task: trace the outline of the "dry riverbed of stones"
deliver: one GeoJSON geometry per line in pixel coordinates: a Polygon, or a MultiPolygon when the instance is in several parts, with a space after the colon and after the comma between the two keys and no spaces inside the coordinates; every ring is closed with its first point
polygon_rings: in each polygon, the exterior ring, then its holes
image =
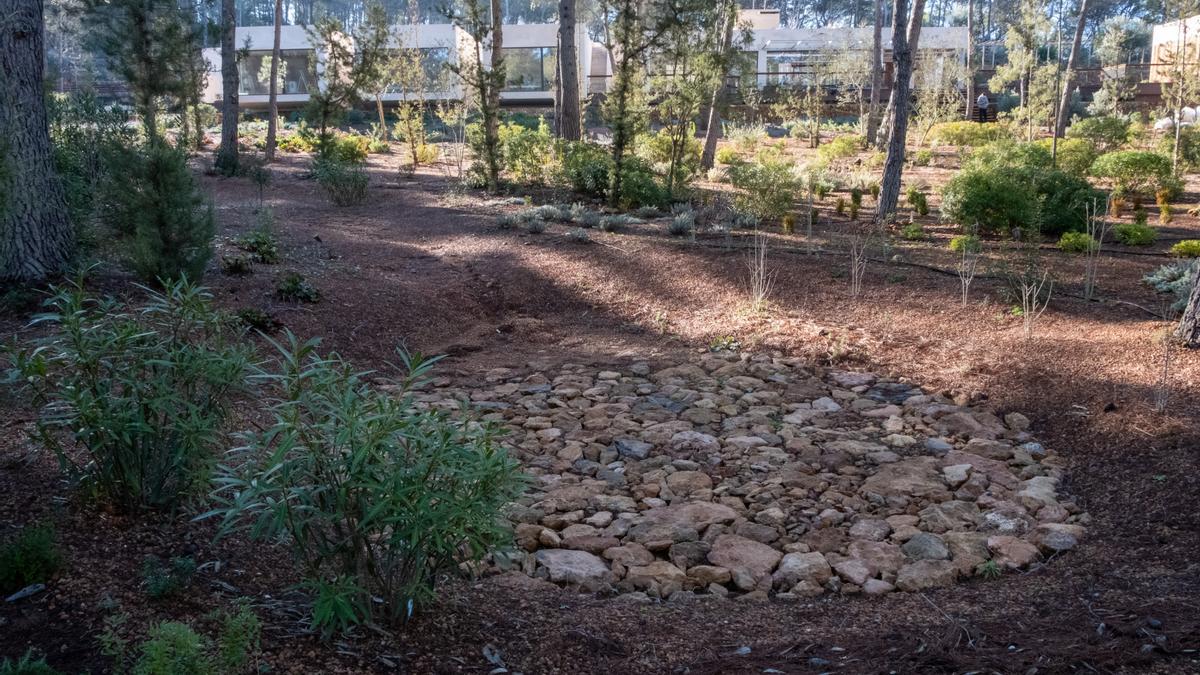
{"type": "Polygon", "coordinates": [[[895,379],[818,367],[798,359],[720,352],[669,364],[639,362],[602,368],[568,364],[530,374],[501,368],[486,372],[485,382],[467,386],[451,377],[434,380],[418,395],[423,404],[467,413],[507,428],[506,444],[531,477],[531,489],[507,511],[515,532],[516,550],[493,554],[493,569],[524,574],[588,592],[633,594],[635,598],[682,599],[696,593],[723,596],[796,598],[829,592],[879,594],[944,587],[969,576],[1026,568],[1076,547],[1090,518],[1057,490],[1063,474],[1059,459],[1030,437],[1028,419],[1015,411],[1005,415],[895,379]]]}

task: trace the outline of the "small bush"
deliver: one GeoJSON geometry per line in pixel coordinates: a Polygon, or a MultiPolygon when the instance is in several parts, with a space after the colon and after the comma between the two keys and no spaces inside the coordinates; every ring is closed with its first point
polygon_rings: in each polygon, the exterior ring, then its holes
{"type": "Polygon", "coordinates": [[[1101,153],[1109,153],[1117,150],[1129,141],[1130,135],[1130,124],[1128,120],[1112,116],[1098,116],[1087,118],[1079,119],[1069,126],[1066,133],[1069,139],[1079,139],[1089,142],[1101,153]]]}
{"type": "Polygon", "coordinates": [[[252,255],[254,261],[265,264],[276,264],[279,260],[278,242],[268,222],[264,222],[257,228],[236,239],[234,243],[240,249],[252,255]]]}
{"type": "Polygon", "coordinates": [[[1151,286],[1159,293],[1167,294],[1173,298],[1172,311],[1181,311],[1186,307],[1192,288],[1195,276],[1200,268],[1200,263],[1192,261],[1177,261],[1160,267],[1143,278],[1144,282],[1151,286]]]}
{"type": "Polygon", "coordinates": [[[1200,257],[1200,240],[1196,239],[1179,241],[1171,247],[1169,253],[1174,256],[1184,258],[1195,258],[1200,257]]]}
{"type": "Polygon", "coordinates": [[[916,223],[910,223],[901,230],[901,236],[906,240],[916,241],[925,240],[927,237],[924,227],[920,224],[916,223]]]}
{"type": "Polygon", "coordinates": [[[928,135],[933,144],[960,146],[982,146],[995,141],[1010,138],[1010,134],[1007,128],[995,123],[986,123],[982,124],[969,121],[957,121],[940,123],[933,126],[928,135]]]}
{"type": "Polygon", "coordinates": [[[1153,228],[1145,224],[1133,223],[1126,223],[1122,222],[1114,226],[1113,231],[1115,239],[1122,244],[1129,246],[1147,246],[1152,244],[1157,237],[1157,231],[1153,228]]]}
{"type": "Polygon", "coordinates": [[[253,268],[250,257],[245,255],[227,255],[221,257],[222,272],[228,276],[246,276],[252,274],[253,268]]]}
{"type": "Polygon", "coordinates": [[[835,138],[819,147],[817,151],[818,158],[825,162],[852,157],[858,154],[866,145],[864,137],[859,135],[843,135],[835,138]]]}
{"type": "Polygon", "coordinates": [[[339,206],[351,206],[359,204],[365,200],[370,177],[359,163],[344,161],[332,158],[319,158],[313,165],[313,174],[334,205],[339,206]]]}
{"type": "Polygon", "coordinates": [[[728,165],[739,161],[739,156],[736,150],[727,146],[718,149],[715,154],[715,158],[718,163],[728,165]]]}
{"type": "Polygon", "coordinates": [[[0,595],[10,594],[34,583],[43,583],[49,581],[61,563],[61,556],[57,547],[53,528],[49,525],[25,526],[0,547],[0,595]]]}
{"type": "Polygon", "coordinates": [[[970,253],[979,253],[982,249],[982,240],[976,235],[965,234],[952,237],[949,243],[949,250],[959,253],[965,252],[970,253]]]}
{"type": "Polygon", "coordinates": [[[923,216],[928,215],[929,211],[928,203],[926,194],[916,186],[908,186],[906,193],[906,200],[911,207],[915,210],[918,215],[923,216]]]}
{"type": "MultiPolygon", "coordinates": [[[[1090,141],[1080,138],[1059,138],[1057,152],[1057,167],[1072,175],[1080,177],[1086,176],[1098,155],[1096,148],[1090,141]]],[[[1050,152],[1053,148],[1053,139],[1042,139],[1035,143],[1050,152]]]]}
{"type": "Polygon", "coordinates": [[[582,228],[575,228],[567,232],[565,236],[570,240],[576,243],[585,244],[591,243],[591,238],[587,230],[582,228]]]}
{"type": "Polygon", "coordinates": [[[253,611],[244,603],[239,603],[234,611],[223,610],[214,614],[220,625],[213,657],[221,673],[244,673],[257,671],[251,662],[261,650],[261,621],[253,611]]]}
{"type": "Polygon", "coordinates": [[[248,328],[266,333],[272,333],[278,330],[282,325],[280,322],[268,313],[258,308],[244,308],[234,313],[239,322],[248,328]]]}
{"type": "Polygon", "coordinates": [[[622,163],[621,196],[619,203],[624,208],[635,208],[643,206],[663,206],[670,200],[670,196],[660,180],[649,165],[643,159],[634,156],[624,158],[622,163]]]}
{"type": "Polygon", "coordinates": [[[764,156],[755,161],[731,165],[729,170],[732,184],[741,191],[734,200],[739,209],[751,214],[762,220],[774,221],[779,219],[792,208],[795,197],[803,187],[804,183],[791,161],[764,156]]]}
{"type": "Polygon", "coordinates": [[[1028,182],[1011,171],[974,169],[962,171],[952,178],[943,188],[941,212],[943,218],[962,225],[977,224],[982,232],[1005,233],[1014,228],[1034,229],[1037,221],[1037,199],[1028,182]]]}
{"type": "Polygon", "coordinates": [[[322,159],[331,160],[335,162],[346,164],[357,164],[365,161],[370,149],[370,138],[356,134],[338,134],[331,139],[322,159]]]}
{"type": "Polygon", "coordinates": [[[1086,229],[1087,214],[1089,207],[1102,209],[1104,204],[1104,194],[1096,189],[1084,178],[1054,169],[1046,169],[1033,172],[1031,177],[1038,202],[1038,229],[1047,236],[1059,235],[1068,231],[1080,231],[1086,229]]]}
{"type": "Polygon", "coordinates": [[[840,216],[844,216],[846,212],[846,201],[844,197],[839,196],[836,201],[835,208],[835,213],[840,216]]]}
{"type": "Polygon", "coordinates": [[[1147,196],[1154,194],[1158,189],[1171,187],[1173,178],[1170,158],[1156,153],[1130,150],[1113,152],[1100,156],[1093,164],[1090,171],[1092,175],[1112,181],[1115,191],[1120,194],[1147,196]]]}
{"type": "Polygon", "coordinates": [[[121,164],[113,171],[107,197],[109,221],[119,233],[130,237],[130,262],[136,273],[145,281],[153,283],[175,281],[185,277],[194,281],[201,279],[212,252],[211,244],[214,233],[213,207],[195,181],[184,153],[161,140],[122,153],[121,164]]]}
{"type": "Polygon", "coordinates": [[[638,224],[643,221],[635,217],[624,214],[615,214],[602,217],[598,225],[601,230],[607,232],[616,232],[629,225],[638,224]]]}
{"type": "Polygon", "coordinates": [[[686,187],[699,171],[702,149],[700,142],[695,136],[695,126],[690,124],[690,134],[685,135],[680,148],[675,147],[675,140],[666,128],[656,133],[647,133],[639,136],[636,145],[636,153],[652,165],[657,173],[668,177],[677,190],[686,187]],[[673,172],[672,176],[672,156],[675,152],[673,172]]]}
{"type": "Polygon", "coordinates": [[[933,155],[932,151],[928,149],[921,149],[916,151],[913,157],[913,166],[928,166],[932,163],[933,155]]]}
{"type": "Polygon", "coordinates": [[[132,670],[133,675],[215,675],[218,671],[210,655],[211,643],[208,639],[197,633],[189,625],[178,622],[162,622],[153,626],[147,634],[147,638],[140,646],[140,655],[132,670]]]}
{"type": "Polygon", "coordinates": [[[155,600],[174,595],[189,586],[196,571],[196,562],[191,556],[172,558],[169,563],[165,563],[156,557],[148,557],[143,563],[142,572],[143,587],[147,595],[155,600]]]}
{"type": "MultiPolygon", "coordinates": [[[[1200,169],[1200,131],[1193,126],[1184,126],[1179,129],[1178,141],[1179,145],[1179,158],[1182,166],[1192,170],[1200,169]]],[[[1158,152],[1163,155],[1168,157],[1172,156],[1174,149],[1175,137],[1173,133],[1165,136],[1159,141],[1158,152]]]]}
{"type": "Polygon", "coordinates": [[[7,658],[0,661],[0,675],[62,675],[59,671],[48,665],[43,657],[35,659],[33,651],[29,649],[17,662],[7,658]]]}
{"type": "Polygon", "coordinates": [[[300,274],[296,272],[287,272],[281,277],[276,286],[276,296],[285,301],[311,303],[319,302],[320,292],[313,286],[300,274]]]}
{"type": "Polygon", "coordinates": [[[491,427],[459,422],[415,402],[414,394],[437,361],[400,353],[407,376],[385,393],[368,384],[379,377],[356,374],[338,355],[319,356],[315,340],[301,344],[291,335],[287,344],[277,345],[282,369],[273,379],[281,399],[267,410],[273,421],[268,430],[250,433],[221,470],[216,510],[209,514],[223,517],[222,533],[247,529],[253,537],[289,542],[304,565],[304,574],[315,597],[314,624],[327,634],[371,619],[376,613],[398,621],[432,598],[439,578],[481,558],[509,536],[501,510],[521,494],[523,484],[519,467],[495,441],[491,427]]]}
{"type": "Polygon", "coordinates": [[[315,147],[310,136],[300,133],[291,133],[291,134],[280,136],[277,140],[277,148],[280,152],[289,153],[310,153],[314,151],[315,147]]]}
{"type": "Polygon", "coordinates": [[[675,215],[670,222],[668,229],[669,233],[674,236],[684,236],[689,234],[694,230],[696,215],[694,210],[685,210],[675,215]]]}
{"type": "Polygon", "coordinates": [[[503,159],[503,164],[512,180],[523,185],[543,185],[551,174],[553,140],[546,122],[542,118],[535,130],[522,125],[510,122],[501,124],[499,128],[499,137],[503,159]]]}
{"type": "Polygon", "coordinates": [[[1028,172],[1038,169],[1050,168],[1052,164],[1052,156],[1049,149],[1037,143],[1018,143],[1005,139],[972,149],[963,163],[963,170],[989,170],[1012,169],[1028,172]]]}
{"type": "Polygon", "coordinates": [[[57,331],[35,343],[35,349],[15,351],[12,361],[40,409],[38,440],[57,455],[63,469],[102,498],[129,509],[171,507],[206,484],[218,449],[223,443],[230,406],[246,388],[252,348],[239,342],[227,318],[211,309],[211,296],[204,290],[180,280],[161,292],[150,292],[145,305],[133,311],[113,300],[94,300],[78,284],[56,289],[43,322],[57,326],[57,331]]]}
{"type": "Polygon", "coordinates": [[[547,228],[547,222],[538,218],[526,220],[526,225],[527,231],[531,234],[542,234],[547,228]]]}
{"type": "Polygon", "coordinates": [[[564,180],[573,190],[585,194],[603,197],[609,189],[613,164],[611,155],[600,145],[584,141],[563,143],[559,151],[562,176],[564,180]]]}
{"type": "Polygon", "coordinates": [[[1093,238],[1084,232],[1064,232],[1057,243],[1059,249],[1068,253],[1083,253],[1095,250],[1099,247],[1099,243],[1093,238]]]}

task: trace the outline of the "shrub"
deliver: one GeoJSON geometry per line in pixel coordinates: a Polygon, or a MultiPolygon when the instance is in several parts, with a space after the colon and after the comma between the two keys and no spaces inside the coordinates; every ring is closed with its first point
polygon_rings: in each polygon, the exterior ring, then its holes
{"type": "Polygon", "coordinates": [[[276,296],[283,300],[294,302],[317,303],[321,297],[319,291],[313,286],[300,274],[296,272],[287,272],[281,277],[276,286],[276,296]]]}
{"type": "Polygon", "coordinates": [[[907,240],[918,241],[926,239],[927,235],[922,225],[918,223],[910,223],[901,230],[901,237],[907,240]]]}
{"type": "Polygon", "coordinates": [[[209,653],[211,646],[210,640],[195,632],[188,624],[177,622],[162,622],[153,626],[149,631],[146,639],[140,646],[141,653],[132,671],[133,675],[215,675],[218,671],[209,653]]]}
{"type": "Polygon", "coordinates": [[[356,134],[338,134],[331,139],[322,158],[342,163],[355,164],[365,161],[370,149],[370,138],[356,134]]]}
{"type": "Polygon", "coordinates": [[[843,135],[835,138],[819,147],[817,153],[820,160],[826,162],[855,156],[866,146],[865,137],[858,135],[843,135]]]}
{"type": "Polygon", "coordinates": [[[232,453],[234,461],[222,466],[216,499],[221,506],[211,514],[223,517],[222,533],[247,528],[252,536],[280,541],[285,535],[303,564],[307,583],[316,596],[313,623],[327,633],[370,620],[376,609],[392,620],[408,616],[414,607],[432,599],[438,578],[465,563],[477,561],[508,537],[501,509],[523,491],[519,467],[495,441],[491,427],[453,421],[443,413],[417,404],[413,395],[437,360],[400,353],[407,376],[388,391],[376,391],[367,383],[378,376],[355,373],[337,354],[319,356],[316,340],[301,344],[292,335],[286,344],[277,345],[282,371],[271,376],[281,399],[267,410],[273,422],[267,431],[246,434],[244,445],[232,453]]]}
{"type": "Polygon", "coordinates": [[[840,216],[845,215],[846,209],[846,201],[844,197],[839,196],[836,201],[835,208],[835,213],[840,216]]]}
{"type": "Polygon", "coordinates": [[[949,250],[959,253],[965,252],[970,253],[979,253],[982,249],[982,242],[978,236],[969,234],[953,236],[949,243],[949,250]]]}
{"type": "Polygon", "coordinates": [[[992,142],[1008,138],[1011,136],[1007,128],[995,123],[988,123],[982,124],[970,121],[958,121],[954,122],[945,122],[934,125],[929,132],[930,143],[936,144],[960,146],[982,146],[992,142]]]}
{"type": "Polygon", "coordinates": [[[277,143],[277,148],[280,152],[291,153],[311,153],[314,149],[314,145],[310,137],[301,133],[292,133],[278,138],[277,143]]]}
{"type": "Polygon", "coordinates": [[[642,206],[662,206],[670,200],[670,196],[661,182],[649,165],[641,158],[634,156],[623,158],[622,165],[621,196],[618,203],[624,208],[636,208],[642,206]]]}
{"type": "Polygon", "coordinates": [[[273,264],[279,261],[278,243],[268,222],[265,221],[253,230],[236,239],[234,243],[240,249],[251,254],[255,261],[265,264],[273,264]]]}
{"type": "Polygon", "coordinates": [[[1091,143],[1099,153],[1107,153],[1115,151],[1129,141],[1130,135],[1130,123],[1125,119],[1113,116],[1099,116],[1079,119],[1068,127],[1066,134],[1069,139],[1080,139],[1091,143]]]}
{"type": "Polygon", "coordinates": [[[541,219],[535,218],[526,221],[527,231],[532,234],[542,234],[547,228],[547,222],[541,219]]]}
{"type": "Polygon", "coordinates": [[[163,292],[152,292],[143,307],[132,311],[113,300],[96,300],[87,296],[79,283],[57,290],[48,303],[50,311],[41,321],[58,325],[58,331],[36,342],[35,349],[14,352],[14,365],[42,410],[38,425],[38,439],[56,454],[65,472],[87,485],[96,495],[126,508],[171,507],[206,485],[216,451],[224,439],[230,404],[245,390],[252,349],[238,342],[225,317],[212,310],[210,294],[184,280],[169,285],[163,292]]]}
{"type": "Polygon", "coordinates": [[[253,271],[252,261],[249,256],[241,255],[227,255],[221,257],[222,272],[228,276],[245,276],[250,275],[253,271]]]}
{"type": "Polygon", "coordinates": [[[931,164],[933,159],[933,154],[931,150],[927,149],[918,149],[913,157],[913,166],[927,166],[931,164]]]}
{"type": "Polygon", "coordinates": [[[753,152],[757,147],[758,143],[768,137],[766,130],[762,125],[752,124],[741,125],[725,122],[724,127],[725,137],[739,149],[748,152],[753,152]]]}
{"type": "Polygon", "coordinates": [[[61,556],[55,542],[55,535],[52,527],[48,525],[25,526],[14,536],[0,546],[0,595],[7,595],[35,583],[43,583],[49,580],[57,570],[61,562],[61,556]]]}
{"type": "Polygon", "coordinates": [[[188,168],[186,155],[163,141],[157,141],[140,148],[132,148],[121,154],[120,166],[114,169],[107,196],[109,221],[119,233],[130,237],[130,261],[137,274],[147,282],[170,282],[186,277],[194,281],[200,280],[212,252],[211,243],[214,232],[213,209],[188,168]]]}
{"type": "Polygon", "coordinates": [[[736,150],[726,146],[718,149],[715,154],[716,161],[721,164],[732,164],[739,161],[739,156],[736,150]]]}
{"type": "Polygon", "coordinates": [[[1115,239],[1121,243],[1130,246],[1147,246],[1152,244],[1155,240],[1157,236],[1157,231],[1153,228],[1145,224],[1133,223],[1126,223],[1122,222],[1114,226],[1113,231],[1115,239]]]}
{"type": "Polygon", "coordinates": [[[1172,186],[1172,172],[1170,158],[1156,153],[1130,150],[1112,152],[1102,155],[1092,164],[1091,171],[1092,175],[1112,181],[1115,191],[1120,194],[1146,196],[1151,195],[1161,188],[1172,186]]]}
{"type": "Polygon", "coordinates": [[[911,207],[915,210],[917,214],[923,216],[928,215],[929,211],[928,203],[926,194],[916,186],[908,186],[906,193],[906,200],[911,207]]]}
{"type": "Polygon", "coordinates": [[[1040,232],[1049,236],[1059,235],[1068,231],[1078,231],[1086,229],[1088,207],[1102,209],[1104,202],[1104,194],[1097,190],[1084,178],[1054,169],[1046,169],[1032,173],[1031,178],[1038,201],[1038,224],[1040,232]]]}
{"type": "Polygon", "coordinates": [[[168,564],[152,555],[143,562],[142,572],[143,586],[148,596],[155,599],[159,599],[173,595],[190,585],[196,571],[196,563],[192,557],[173,557],[168,564]]]}
{"type": "Polygon", "coordinates": [[[1015,228],[1033,229],[1037,221],[1037,199],[1030,184],[1011,170],[990,170],[974,169],[960,172],[943,187],[941,214],[944,219],[964,225],[977,224],[982,232],[1003,233],[1015,228]]]}
{"type": "Polygon", "coordinates": [[[1200,257],[1200,240],[1196,239],[1179,241],[1171,247],[1169,253],[1174,256],[1184,258],[1196,258],[1200,257]]]}
{"type": "Polygon", "coordinates": [[[791,209],[795,196],[803,188],[804,182],[797,172],[792,162],[778,158],[764,156],[755,161],[731,165],[729,170],[732,184],[740,190],[735,200],[739,209],[751,214],[762,220],[778,220],[791,209]]]}
{"type": "Polygon", "coordinates": [[[1200,263],[1192,261],[1177,261],[1160,267],[1144,277],[1143,281],[1153,287],[1157,292],[1167,294],[1173,297],[1172,311],[1181,311],[1186,307],[1197,271],[1200,267],[1200,263]]]}
{"type": "Polygon", "coordinates": [[[669,233],[674,236],[682,236],[690,234],[694,230],[696,216],[695,211],[689,209],[676,214],[672,219],[668,227],[669,233]]]}
{"type": "Polygon", "coordinates": [[[656,133],[643,134],[638,137],[636,145],[636,153],[652,165],[657,173],[668,177],[677,190],[684,187],[695,177],[699,170],[702,150],[700,142],[695,136],[695,125],[689,125],[691,133],[684,136],[682,147],[677,149],[674,144],[675,140],[667,129],[663,129],[656,133]],[[672,155],[679,151],[679,156],[675,158],[674,168],[672,177],[672,155]]]}
{"type": "Polygon", "coordinates": [[[559,151],[562,176],[567,184],[575,191],[585,194],[597,196],[604,196],[609,188],[613,163],[611,156],[602,146],[584,141],[576,141],[563,143],[559,151]]]}
{"type": "Polygon", "coordinates": [[[613,215],[603,216],[600,220],[598,224],[599,229],[606,232],[616,232],[629,225],[638,224],[643,221],[635,217],[624,214],[615,214],[613,215]]]}
{"type": "Polygon", "coordinates": [[[280,322],[268,313],[258,308],[243,308],[235,313],[238,322],[248,328],[266,333],[271,333],[279,329],[282,325],[280,322]]]}
{"type": "MultiPolygon", "coordinates": [[[[1059,138],[1057,152],[1057,166],[1065,172],[1079,177],[1086,176],[1098,155],[1096,148],[1090,141],[1080,138],[1059,138]]],[[[1053,147],[1053,139],[1043,139],[1035,142],[1049,152],[1053,147]]]]}
{"type": "Polygon", "coordinates": [[[1006,169],[1016,169],[1029,171],[1052,167],[1052,156],[1050,150],[1037,143],[1017,143],[1006,139],[973,149],[963,163],[964,170],[979,169],[989,170],[1006,169]]]}
{"type": "Polygon", "coordinates": [[[536,129],[530,129],[523,125],[510,122],[501,124],[499,128],[499,137],[504,166],[512,180],[523,185],[543,185],[550,174],[551,166],[553,139],[544,120],[540,120],[536,129]]]}
{"type": "Polygon", "coordinates": [[[86,93],[54,94],[47,97],[49,132],[52,143],[55,168],[63,184],[69,215],[78,229],[86,226],[105,200],[105,189],[114,170],[119,171],[114,162],[119,161],[127,148],[136,145],[136,129],[128,124],[130,115],[126,108],[117,104],[106,106],[100,103],[94,95],[86,93]]]}
{"type": "Polygon", "coordinates": [[[29,649],[17,662],[7,658],[0,662],[0,675],[61,675],[61,673],[47,664],[44,657],[35,659],[33,651],[29,649]]]}
{"type": "MultiPolygon", "coordinates": [[[[1193,126],[1182,126],[1179,130],[1179,158],[1181,165],[1192,170],[1200,168],[1200,131],[1193,126]]],[[[1163,137],[1159,143],[1158,152],[1163,155],[1169,157],[1173,155],[1175,138],[1174,133],[1163,137]]]]}
{"type": "Polygon", "coordinates": [[[1059,249],[1068,253],[1083,253],[1096,250],[1099,246],[1099,242],[1086,233],[1082,232],[1073,232],[1069,231],[1062,234],[1057,244],[1059,249]]]}
{"type": "Polygon", "coordinates": [[[313,163],[313,174],[334,205],[339,206],[350,206],[358,204],[365,200],[369,181],[368,174],[359,163],[350,162],[331,158],[320,158],[313,163]]]}
{"type": "Polygon", "coordinates": [[[260,670],[251,667],[251,661],[261,650],[261,622],[255,613],[244,603],[237,603],[235,611],[223,610],[216,613],[215,618],[221,623],[213,658],[221,673],[231,673],[254,672],[260,670]]]}

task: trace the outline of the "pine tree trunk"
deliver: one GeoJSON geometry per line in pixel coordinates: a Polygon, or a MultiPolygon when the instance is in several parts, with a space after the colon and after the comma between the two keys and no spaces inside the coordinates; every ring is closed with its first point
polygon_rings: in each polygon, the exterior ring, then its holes
{"type": "MultiPolygon", "coordinates": [[[[722,134],[722,118],[721,113],[722,97],[726,87],[729,72],[727,68],[722,70],[720,81],[716,83],[709,103],[704,144],[701,160],[701,169],[706,170],[711,169],[715,164],[715,154],[718,141],[722,134]]],[[[731,14],[726,18],[722,40],[722,55],[728,58],[732,45],[733,33],[737,18],[737,5],[727,5],[727,9],[731,14]]]]}
{"type": "Polygon", "coordinates": [[[216,161],[217,168],[227,175],[236,174],[238,167],[238,151],[239,81],[235,43],[236,35],[236,23],[235,0],[221,0],[221,47],[223,92],[221,145],[216,161]]]}
{"type": "Polygon", "coordinates": [[[974,58],[974,23],[975,5],[974,0],[968,0],[966,24],[967,30],[966,77],[966,103],[964,107],[964,115],[966,119],[972,119],[975,105],[975,81],[974,58]]]}
{"type": "MultiPolygon", "coordinates": [[[[911,94],[912,80],[912,60],[917,53],[921,26],[923,20],[925,0],[915,0],[912,10],[912,14],[907,21],[906,44],[910,56],[909,73],[906,84],[907,91],[911,94]]],[[[887,107],[882,122],[881,130],[884,136],[879,145],[890,146],[895,122],[894,115],[896,108],[896,89],[895,82],[898,78],[896,59],[896,47],[893,41],[893,59],[894,69],[893,76],[894,80],[887,107]]]]}
{"type": "MultiPolygon", "coordinates": [[[[913,55],[908,40],[904,17],[908,16],[905,0],[894,0],[893,49],[895,68],[895,81],[893,87],[889,115],[891,126],[875,222],[882,224],[892,215],[897,205],[900,189],[910,104],[910,88],[913,65],[913,55]]],[[[911,21],[920,22],[921,16],[919,9],[923,4],[923,0],[916,0],[911,21]]]]}
{"type": "Polygon", "coordinates": [[[1086,15],[1088,10],[1089,0],[1080,0],[1079,15],[1071,50],[1066,70],[1064,85],[1059,103],[1056,117],[1054,134],[1056,138],[1064,135],[1070,108],[1071,92],[1074,86],[1074,81],[1081,44],[1086,22],[1086,15]]]}
{"type": "Polygon", "coordinates": [[[1194,273],[1193,286],[1188,302],[1176,331],[1176,335],[1188,348],[1200,348],[1200,263],[1194,273]]]}
{"type": "Polygon", "coordinates": [[[580,106],[580,91],[578,53],[576,46],[576,0],[559,0],[558,58],[559,80],[557,103],[558,118],[555,123],[559,137],[568,140],[578,140],[582,137],[580,106]]]}
{"type": "Polygon", "coordinates": [[[877,135],[881,116],[880,101],[884,70],[882,38],[883,4],[884,0],[875,0],[875,16],[873,30],[872,65],[870,102],[865,132],[867,142],[873,145],[877,144],[877,135]]]}
{"type": "Polygon", "coordinates": [[[66,270],[74,243],[73,231],[67,212],[63,188],[54,167],[43,88],[44,51],[43,44],[43,0],[0,0],[0,93],[0,282],[36,283],[66,270]]]}
{"type": "Polygon", "coordinates": [[[487,176],[488,192],[495,193],[499,191],[500,167],[500,142],[499,138],[500,92],[505,83],[503,68],[503,35],[502,31],[503,15],[500,0],[490,0],[491,20],[491,44],[490,67],[487,91],[487,107],[490,113],[484,115],[485,139],[486,150],[487,176]]]}
{"type": "Polygon", "coordinates": [[[278,92],[278,74],[281,56],[281,32],[283,9],[282,0],[275,0],[274,28],[272,54],[272,61],[270,71],[269,96],[269,113],[265,152],[266,162],[274,161],[277,144],[278,92]]]}

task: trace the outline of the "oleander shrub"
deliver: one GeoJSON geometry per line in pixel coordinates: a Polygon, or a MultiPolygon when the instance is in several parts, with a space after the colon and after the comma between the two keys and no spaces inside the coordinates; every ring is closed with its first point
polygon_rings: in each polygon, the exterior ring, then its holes
{"type": "Polygon", "coordinates": [[[479,560],[511,536],[501,510],[524,490],[519,466],[497,442],[493,427],[453,419],[443,412],[418,404],[414,395],[437,360],[400,352],[405,374],[385,391],[372,386],[380,375],[357,372],[336,354],[320,355],[317,341],[300,342],[290,334],[286,342],[274,345],[279,355],[279,370],[266,376],[277,392],[267,411],[270,421],[264,431],[247,433],[220,469],[214,498],[219,506],[207,515],[221,517],[221,534],[244,530],[256,538],[288,542],[301,562],[307,586],[315,598],[313,625],[327,634],[375,619],[401,620],[434,597],[439,579],[479,560]]]}
{"type": "Polygon", "coordinates": [[[1057,244],[1059,249],[1068,253],[1083,253],[1095,250],[1099,247],[1099,242],[1085,232],[1075,232],[1069,231],[1062,234],[1057,244]]]}
{"type": "Polygon", "coordinates": [[[1167,156],[1152,152],[1133,150],[1109,152],[1096,159],[1090,170],[1093,176],[1111,181],[1116,193],[1124,195],[1150,196],[1160,189],[1175,187],[1172,174],[1171,161],[1167,156]]]}
{"type": "Polygon", "coordinates": [[[47,304],[49,312],[39,319],[50,331],[30,348],[15,350],[11,360],[33,403],[38,406],[37,440],[57,456],[64,473],[87,488],[93,496],[129,510],[172,507],[206,487],[219,450],[225,445],[230,408],[247,390],[252,351],[228,318],[212,309],[210,293],[186,281],[177,281],[160,291],[147,290],[147,301],[134,309],[115,300],[90,297],[78,282],[56,289],[47,304]]]}
{"type": "Polygon", "coordinates": [[[1078,119],[1068,127],[1066,134],[1068,139],[1079,139],[1091,143],[1098,153],[1108,153],[1118,150],[1130,141],[1130,122],[1124,118],[1113,116],[1098,116],[1078,119]]]}
{"type": "Polygon", "coordinates": [[[332,203],[337,206],[351,206],[359,204],[365,200],[369,183],[369,176],[361,163],[331,157],[321,157],[314,161],[312,171],[313,175],[324,190],[332,203]]]}
{"type": "Polygon", "coordinates": [[[1011,138],[1011,134],[1006,127],[997,123],[980,123],[969,121],[957,121],[953,122],[945,122],[934,125],[929,132],[930,144],[939,145],[968,146],[977,147],[1000,140],[1011,138]]]}
{"type": "Polygon", "coordinates": [[[792,162],[778,157],[764,154],[754,161],[734,164],[729,167],[731,182],[739,191],[735,199],[737,208],[762,220],[774,221],[779,219],[792,208],[794,200],[804,186],[804,181],[792,162]]]}
{"type": "Polygon", "coordinates": [[[61,564],[61,555],[56,543],[54,529],[49,525],[29,525],[6,537],[0,545],[0,595],[6,596],[30,585],[49,581],[61,564]]]}
{"type": "Polygon", "coordinates": [[[1152,244],[1157,238],[1157,230],[1144,223],[1131,223],[1121,222],[1114,226],[1113,230],[1114,238],[1119,242],[1128,246],[1147,246],[1152,244]]]}
{"type": "Polygon", "coordinates": [[[1184,258],[1196,258],[1200,257],[1200,239],[1193,239],[1179,241],[1171,247],[1169,253],[1173,256],[1184,258]]]}

